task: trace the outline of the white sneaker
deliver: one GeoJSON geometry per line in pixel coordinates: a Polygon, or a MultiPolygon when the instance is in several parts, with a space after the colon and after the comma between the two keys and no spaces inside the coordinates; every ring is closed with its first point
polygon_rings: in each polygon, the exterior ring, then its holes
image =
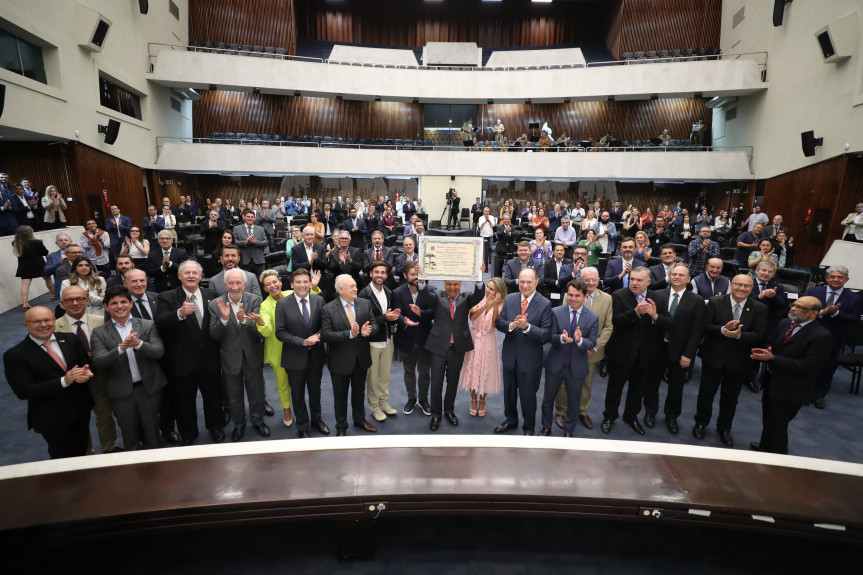
{"type": "Polygon", "coordinates": [[[387,415],[378,407],[374,407],[370,409],[371,414],[375,420],[379,422],[383,421],[387,419],[387,415]]]}

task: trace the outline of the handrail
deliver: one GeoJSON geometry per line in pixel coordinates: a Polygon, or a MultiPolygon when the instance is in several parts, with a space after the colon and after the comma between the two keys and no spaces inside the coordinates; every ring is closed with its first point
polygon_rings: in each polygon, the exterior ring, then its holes
{"type": "Polygon", "coordinates": [[[491,67],[462,65],[443,66],[437,65],[405,65],[337,60],[236,49],[226,49],[195,46],[187,46],[150,42],[148,46],[148,56],[151,72],[159,51],[153,52],[152,48],[161,46],[165,49],[228,55],[240,55],[248,57],[259,57],[269,59],[287,60],[327,64],[392,69],[483,72],[492,71],[534,71],[558,69],[579,69],[621,65],[664,63],[676,63],[697,61],[739,59],[754,59],[762,72],[766,70],[768,53],[764,51],[740,53],[718,54],[695,56],[697,55],[658,58],[619,60],[566,64],[491,67]]]}

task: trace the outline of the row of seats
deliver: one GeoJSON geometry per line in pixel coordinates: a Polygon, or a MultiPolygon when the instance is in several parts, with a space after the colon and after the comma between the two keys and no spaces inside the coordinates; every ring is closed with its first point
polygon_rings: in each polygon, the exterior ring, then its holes
{"type": "Polygon", "coordinates": [[[295,145],[310,147],[356,147],[360,146],[393,148],[400,149],[431,149],[433,145],[432,140],[389,139],[378,138],[374,139],[368,138],[348,138],[325,136],[263,134],[236,132],[213,132],[210,138],[202,138],[203,143],[237,144],[238,143],[258,145],[289,142],[295,145]]]}
{"type": "Polygon", "coordinates": [[[267,58],[284,58],[286,54],[286,49],[281,47],[250,45],[244,45],[233,43],[228,44],[224,42],[215,43],[210,41],[195,41],[190,44],[189,48],[194,51],[238,55],[253,56],[267,58]]]}
{"type": "Polygon", "coordinates": [[[711,59],[715,59],[720,53],[719,47],[709,47],[711,48],[679,49],[651,51],[623,52],[624,64],[639,64],[655,62],[674,62],[693,61],[711,59]]]}

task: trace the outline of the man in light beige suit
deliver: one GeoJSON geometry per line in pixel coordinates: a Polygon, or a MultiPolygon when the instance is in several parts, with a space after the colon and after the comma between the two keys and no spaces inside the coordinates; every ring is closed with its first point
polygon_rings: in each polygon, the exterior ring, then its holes
{"type": "MultiPolygon", "coordinates": [[[[61,293],[60,305],[66,310],[66,314],[55,322],[55,331],[77,334],[89,356],[90,353],[90,340],[92,331],[104,324],[104,316],[85,313],[89,300],[85,291],[77,285],[68,287],[61,293]]],[[[94,372],[94,377],[90,379],[88,383],[94,402],[94,410],[102,453],[122,451],[116,444],[117,436],[116,424],[112,414],[111,406],[106,393],[106,384],[104,378],[98,372],[94,372]]],[[[92,441],[88,449],[88,454],[93,454],[92,441]]]]}
{"type": "MultiPolygon", "coordinates": [[[[598,289],[599,281],[599,272],[594,266],[582,269],[581,278],[586,284],[588,289],[583,305],[589,308],[599,316],[599,333],[595,348],[588,352],[588,364],[589,370],[582,388],[579,410],[579,420],[588,429],[593,429],[593,424],[588,412],[590,406],[592,385],[597,366],[605,354],[605,347],[609,340],[613,331],[612,318],[612,297],[598,289]]],[[[556,413],[555,421],[559,427],[563,428],[567,405],[565,390],[562,386],[555,401],[556,413]]]]}

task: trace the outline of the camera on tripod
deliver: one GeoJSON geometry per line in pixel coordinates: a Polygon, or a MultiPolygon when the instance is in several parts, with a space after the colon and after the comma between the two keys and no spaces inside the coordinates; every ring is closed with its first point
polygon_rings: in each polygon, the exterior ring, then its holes
{"type": "Polygon", "coordinates": [[[446,201],[449,203],[452,199],[454,195],[455,189],[456,188],[450,188],[446,195],[446,201]]]}

